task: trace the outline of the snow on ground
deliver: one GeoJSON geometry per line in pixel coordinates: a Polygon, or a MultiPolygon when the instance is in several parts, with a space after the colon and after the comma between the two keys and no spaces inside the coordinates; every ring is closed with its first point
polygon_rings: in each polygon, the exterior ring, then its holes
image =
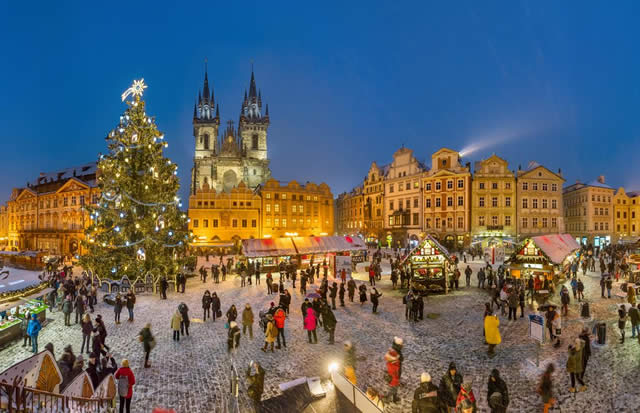
{"type": "MultiPolygon", "coordinates": [[[[592,304],[596,320],[607,320],[609,345],[594,349],[586,375],[588,391],[575,394],[568,393],[569,377],[564,368],[567,359],[566,346],[584,326],[578,318],[578,304],[571,302],[569,317],[563,328],[563,346],[557,350],[546,344],[541,351],[541,368],[537,368],[526,359],[535,359],[535,344],[528,336],[527,318],[510,321],[501,316],[502,342],[494,359],[488,359],[482,335],[483,303],[489,300],[488,293],[475,287],[463,288],[451,294],[425,298],[425,313],[438,313],[440,317],[415,323],[406,322],[400,292],[391,290],[388,260],[383,263],[383,281],[377,283],[382,294],[378,314],[371,314],[371,304],[348,303],[335,311],[338,322],[335,345],[327,344],[327,335],[319,328],[319,344],[309,345],[302,325],[300,292],[287,285],[293,296],[290,315],[286,325],[287,348],[270,353],[262,353],[263,335],[257,324],[258,311],[266,309],[271,301],[278,302],[277,295],[267,296],[264,275],[261,284],[240,288],[240,279],[234,276],[215,286],[209,276],[206,286],[196,278],[190,279],[185,294],[171,293],[166,301],[150,295],[138,295],[135,322],[114,325],[112,307],[100,302],[94,314],[103,314],[109,334],[106,340],[119,363],[123,357],[130,359],[137,381],[132,402],[134,411],[149,411],[154,407],[170,407],[179,412],[212,412],[229,411],[232,401],[228,394],[231,365],[235,365],[242,377],[251,359],[261,362],[266,370],[264,399],[279,394],[278,384],[304,376],[324,375],[330,362],[342,359],[342,341],[350,340],[355,343],[359,360],[357,367],[358,384],[363,390],[370,386],[386,393],[384,354],[395,336],[403,337],[405,344],[400,403],[388,406],[388,412],[407,412],[411,410],[411,398],[423,371],[429,372],[437,384],[452,360],[466,379],[472,381],[480,412],[487,412],[486,381],[491,370],[497,367],[508,384],[511,400],[509,412],[541,412],[540,398],[535,391],[543,367],[550,362],[556,362],[555,387],[561,412],[636,411],[640,406],[640,398],[636,397],[637,360],[640,352],[640,343],[630,339],[620,345],[615,324],[615,305],[620,299],[600,299],[599,272],[585,275],[586,297],[592,304]],[[246,303],[251,303],[256,318],[253,341],[243,335],[238,352],[231,359],[226,351],[226,332],[223,320],[202,322],[201,298],[205,289],[216,291],[221,298],[223,314],[232,303],[238,307],[239,316],[246,303]],[[187,302],[193,320],[189,337],[176,343],[171,340],[170,317],[180,302],[187,302]],[[152,369],[143,369],[143,353],[136,335],[148,321],[158,343],[151,355],[152,369]]],[[[39,340],[41,346],[51,341],[55,344],[56,357],[60,356],[63,346],[69,342],[78,353],[82,337],[79,326],[64,327],[61,313],[48,314],[49,323],[42,331],[39,340]]],[[[19,342],[0,350],[0,371],[31,354],[19,342]]],[[[244,381],[241,387],[240,411],[250,411],[244,381]]],[[[365,281],[364,264],[360,264],[354,278],[365,281]]],[[[475,270],[481,265],[477,262],[472,264],[474,271],[471,282],[476,283],[475,270]]]]}

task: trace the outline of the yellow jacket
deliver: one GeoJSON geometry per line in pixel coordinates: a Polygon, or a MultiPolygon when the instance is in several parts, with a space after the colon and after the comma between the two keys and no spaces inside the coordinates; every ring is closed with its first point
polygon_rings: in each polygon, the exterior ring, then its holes
{"type": "Polygon", "coordinates": [[[180,313],[176,311],[172,317],[171,322],[171,328],[175,331],[179,331],[182,319],[182,317],[180,313]]]}
{"type": "Polygon", "coordinates": [[[487,343],[496,345],[501,343],[501,338],[499,330],[499,320],[496,315],[491,315],[484,318],[485,336],[487,343]]]}

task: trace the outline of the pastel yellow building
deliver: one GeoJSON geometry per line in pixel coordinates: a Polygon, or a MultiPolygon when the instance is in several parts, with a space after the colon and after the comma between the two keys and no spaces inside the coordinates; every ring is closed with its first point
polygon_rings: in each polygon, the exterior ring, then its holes
{"type": "Polygon", "coordinates": [[[8,208],[6,205],[0,205],[0,247],[5,249],[8,245],[8,223],[9,219],[8,208]]]}
{"type": "Polygon", "coordinates": [[[365,230],[364,222],[363,199],[362,186],[358,186],[348,193],[341,193],[336,200],[336,207],[337,233],[343,235],[362,235],[365,230]]]}
{"type": "Polygon", "coordinates": [[[384,178],[389,167],[388,165],[380,167],[373,161],[363,183],[363,196],[364,208],[363,213],[364,217],[363,233],[367,242],[377,242],[384,237],[384,178]]]}
{"type": "Polygon", "coordinates": [[[324,236],[333,234],[334,228],[334,215],[333,196],[327,184],[323,183],[319,185],[309,181],[304,186],[293,180],[287,184],[280,184],[276,179],[269,179],[261,190],[263,217],[262,237],[306,236],[324,236]]]}
{"type": "Polygon", "coordinates": [[[82,253],[80,241],[84,239],[84,230],[90,219],[83,207],[87,203],[97,204],[100,193],[96,183],[97,166],[95,162],[81,166],[48,173],[42,173],[34,182],[29,182],[25,188],[14,188],[7,204],[8,217],[7,228],[8,247],[17,250],[40,250],[54,254],[71,256],[82,253]]]}
{"type": "Polygon", "coordinates": [[[566,228],[567,232],[574,236],[578,242],[587,245],[591,244],[595,247],[601,247],[611,242],[614,230],[613,223],[614,212],[613,205],[614,190],[605,183],[604,175],[597,178],[598,179],[586,184],[578,182],[563,189],[563,198],[566,228]]]}
{"type": "Polygon", "coordinates": [[[490,238],[515,238],[517,233],[516,218],[516,183],[514,173],[509,170],[508,162],[495,154],[484,160],[476,162],[472,190],[473,199],[472,206],[471,232],[474,240],[490,238]]]}
{"type": "Polygon", "coordinates": [[[625,192],[624,188],[620,187],[615,193],[613,197],[615,242],[620,241],[628,241],[632,242],[637,240],[640,235],[640,191],[635,191],[625,192]]]}
{"type": "Polygon", "coordinates": [[[457,151],[446,148],[442,148],[433,154],[431,169],[422,174],[422,185],[424,201],[424,232],[431,234],[450,248],[455,246],[460,247],[470,244],[471,219],[471,177],[470,164],[462,165],[457,151]]]}
{"type": "Polygon", "coordinates": [[[563,197],[562,186],[565,181],[560,172],[556,173],[535,162],[531,162],[525,171],[519,168],[516,175],[517,183],[517,225],[519,238],[525,238],[531,236],[554,233],[564,233],[563,208],[563,197]]]}

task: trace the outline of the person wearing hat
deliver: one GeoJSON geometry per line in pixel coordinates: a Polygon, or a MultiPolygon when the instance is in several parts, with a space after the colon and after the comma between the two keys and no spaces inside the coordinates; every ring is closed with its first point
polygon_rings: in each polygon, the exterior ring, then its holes
{"type": "Polygon", "coordinates": [[[485,339],[488,344],[488,356],[492,358],[495,356],[495,346],[501,343],[501,338],[499,330],[499,320],[497,316],[493,314],[490,314],[484,318],[485,339]]]}
{"type": "Polygon", "coordinates": [[[240,329],[235,321],[232,321],[229,326],[227,343],[228,345],[228,353],[236,349],[239,347],[240,337],[241,334],[240,329]]]}
{"type": "Polygon", "coordinates": [[[254,315],[251,307],[249,303],[247,303],[243,311],[242,316],[242,323],[243,325],[242,334],[245,335],[248,328],[250,339],[253,339],[253,332],[252,328],[254,320],[254,315]]]}
{"type": "Polygon", "coordinates": [[[471,382],[464,382],[461,387],[461,389],[456,400],[456,411],[462,413],[476,413],[477,409],[476,400],[472,390],[471,382]]]}
{"type": "Polygon", "coordinates": [[[119,412],[122,413],[126,410],[127,413],[130,413],[130,407],[132,395],[132,390],[135,383],[135,377],[132,371],[129,366],[129,362],[127,359],[123,359],[120,368],[116,371],[115,378],[118,382],[118,390],[120,402],[119,412]],[[126,381],[127,387],[126,392],[120,392],[120,380],[126,381]]]}
{"type": "Polygon", "coordinates": [[[387,382],[390,388],[386,398],[389,401],[395,403],[399,402],[400,399],[397,394],[400,383],[400,378],[399,374],[400,366],[400,361],[398,353],[392,348],[390,348],[385,355],[384,358],[386,362],[387,377],[387,382]]]}
{"type": "Polygon", "coordinates": [[[264,347],[260,348],[264,352],[266,352],[269,345],[272,353],[274,352],[274,344],[278,335],[278,330],[276,326],[272,315],[268,313],[266,316],[267,322],[267,326],[265,332],[265,340],[264,347]]]}
{"type": "Polygon", "coordinates": [[[414,397],[412,403],[412,413],[440,413],[440,403],[438,397],[438,387],[433,384],[429,373],[423,372],[420,379],[420,384],[414,392],[414,397]]]}
{"type": "Polygon", "coordinates": [[[178,341],[179,343],[180,337],[180,328],[182,320],[182,316],[178,310],[176,309],[171,319],[171,326],[173,333],[173,341],[178,341]]]}
{"type": "Polygon", "coordinates": [[[395,336],[393,342],[392,347],[397,353],[399,357],[399,366],[398,375],[400,379],[402,375],[402,368],[404,360],[402,349],[403,349],[403,339],[400,337],[395,336]]]}
{"type": "Polygon", "coordinates": [[[31,318],[28,324],[27,329],[27,334],[31,339],[32,351],[34,354],[38,352],[38,336],[40,331],[42,327],[40,322],[37,317],[37,314],[31,314],[31,318]]]}
{"type": "Polygon", "coordinates": [[[463,382],[463,377],[457,370],[455,362],[451,362],[447,372],[440,381],[440,398],[447,409],[447,411],[451,411],[456,405],[457,396],[460,392],[461,386],[463,382]]]}
{"type": "Polygon", "coordinates": [[[493,369],[489,377],[488,384],[487,398],[489,406],[491,409],[491,413],[506,413],[509,402],[509,398],[507,385],[504,380],[500,376],[498,369],[493,369]]]}

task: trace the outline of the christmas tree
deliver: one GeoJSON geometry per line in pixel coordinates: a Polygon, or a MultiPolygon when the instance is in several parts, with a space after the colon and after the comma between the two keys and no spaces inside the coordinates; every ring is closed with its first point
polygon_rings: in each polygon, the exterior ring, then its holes
{"type": "Polygon", "coordinates": [[[101,195],[97,205],[87,205],[91,221],[86,231],[84,243],[86,252],[79,260],[84,269],[90,269],[100,277],[119,279],[126,274],[132,282],[138,277],[145,278],[149,273],[155,280],[160,276],[174,277],[185,262],[186,248],[191,236],[187,231],[188,216],[179,209],[182,205],[177,194],[179,187],[176,164],[163,156],[163,151],[168,145],[163,134],[158,131],[153,118],[145,113],[145,103],[141,97],[146,86],[142,78],[121,95],[124,102],[130,95],[132,100],[126,102],[128,106],[119,123],[106,137],[109,153],[99,157],[97,179],[101,195]]]}

